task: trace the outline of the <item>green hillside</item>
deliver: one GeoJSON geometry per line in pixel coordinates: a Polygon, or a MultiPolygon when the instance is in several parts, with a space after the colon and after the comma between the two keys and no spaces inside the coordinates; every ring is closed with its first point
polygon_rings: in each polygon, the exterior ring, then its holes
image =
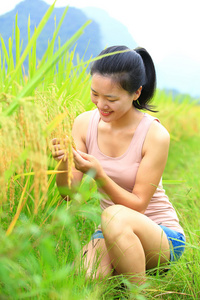
{"type": "MultiPolygon", "coordinates": [[[[18,24],[20,31],[21,39],[23,40],[22,49],[23,50],[28,41],[28,35],[27,28],[28,16],[30,15],[31,24],[30,28],[32,36],[35,27],[37,27],[40,21],[49,7],[50,6],[41,0],[26,0],[17,5],[15,9],[9,12],[4,15],[0,16],[0,26],[1,30],[0,32],[5,42],[7,49],[8,49],[8,39],[13,36],[13,53],[15,53],[15,35],[13,35],[13,31],[16,13],[18,15],[18,24]]],[[[94,20],[85,30],[84,35],[80,37],[76,49],[76,51],[82,58],[85,53],[85,58],[88,59],[92,56],[96,56],[102,49],[101,44],[100,31],[99,26],[94,20]]],[[[66,18],[64,20],[59,32],[60,41],[62,46],[89,18],[80,10],[72,7],[69,7],[66,18]]],[[[58,24],[64,11],[64,8],[54,8],[54,11],[43,30],[37,41],[37,60],[41,59],[48,45],[48,41],[52,39],[53,33],[55,29],[55,23],[58,24]]],[[[55,49],[58,49],[58,38],[55,45],[55,49]]],[[[27,70],[27,60],[24,65],[27,70]]]]}

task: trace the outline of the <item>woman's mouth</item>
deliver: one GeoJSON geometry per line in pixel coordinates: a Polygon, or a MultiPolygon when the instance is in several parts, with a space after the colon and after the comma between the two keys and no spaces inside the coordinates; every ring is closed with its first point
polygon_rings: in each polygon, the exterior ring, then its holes
{"type": "Polygon", "coordinates": [[[108,116],[113,112],[109,112],[100,110],[101,115],[106,116],[108,116]]]}

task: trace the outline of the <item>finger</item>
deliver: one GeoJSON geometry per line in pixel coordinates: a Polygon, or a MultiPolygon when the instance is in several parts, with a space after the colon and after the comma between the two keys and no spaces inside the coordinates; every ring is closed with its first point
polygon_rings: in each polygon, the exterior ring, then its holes
{"type": "Polygon", "coordinates": [[[76,149],[72,149],[74,158],[74,161],[81,162],[83,162],[87,160],[88,159],[84,159],[86,158],[82,156],[79,152],[79,151],[74,150],[76,149]]]}
{"type": "Polygon", "coordinates": [[[55,151],[63,150],[63,146],[62,148],[60,144],[52,146],[52,149],[55,151]]]}
{"type": "Polygon", "coordinates": [[[84,159],[86,160],[90,160],[91,156],[88,154],[79,150],[77,150],[78,154],[84,159]]]}
{"type": "Polygon", "coordinates": [[[51,139],[53,140],[51,141],[52,145],[56,145],[54,146],[59,145],[61,144],[61,140],[57,138],[53,138],[55,139],[51,139]]]}
{"type": "Polygon", "coordinates": [[[53,158],[57,161],[63,160],[65,162],[67,159],[65,155],[61,155],[53,158]]]}
{"type": "Polygon", "coordinates": [[[73,148],[72,147],[73,156],[74,160],[79,159],[81,158],[80,154],[73,148]]]}
{"type": "Polygon", "coordinates": [[[67,148],[69,144],[69,139],[67,135],[64,139],[54,138],[53,140],[52,138],[51,145],[56,146],[57,146],[61,145],[62,148],[67,148]]]}
{"type": "Polygon", "coordinates": [[[75,150],[72,146],[72,150],[74,157],[78,154],[79,154],[77,150],[75,150]]]}
{"type": "Polygon", "coordinates": [[[83,162],[84,160],[84,159],[76,150],[72,149],[73,153],[73,155],[74,161],[79,162],[83,162]]]}
{"type": "Polygon", "coordinates": [[[66,155],[65,151],[61,150],[56,150],[52,151],[52,155],[55,159],[57,157],[66,155]]]}
{"type": "Polygon", "coordinates": [[[52,155],[56,155],[57,152],[61,150],[62,151],[64,150],[62,149],[61,148],[59,145],[54,146],[52,145],[50,146],[50,150],[52,153],[52,155]]]}

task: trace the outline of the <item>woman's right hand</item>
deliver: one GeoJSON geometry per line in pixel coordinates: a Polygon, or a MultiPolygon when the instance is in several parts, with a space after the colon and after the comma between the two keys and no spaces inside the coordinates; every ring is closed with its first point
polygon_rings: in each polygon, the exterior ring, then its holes
{"type": "Polygon", "coordinates": [[[57,161],[63,160],[61,161],[66,162],[67,160],[67,153],[66,148],[67,144],[67,140],[65,140],[61,142],[61,140],[57,138],[53,138],[55,139],[52,139],[51,144],[51,150],[53,158],[57,161]]]}

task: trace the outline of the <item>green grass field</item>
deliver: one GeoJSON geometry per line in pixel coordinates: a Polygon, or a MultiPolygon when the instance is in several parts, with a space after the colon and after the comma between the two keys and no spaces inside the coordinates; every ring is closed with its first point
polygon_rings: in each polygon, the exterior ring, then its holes
{"type": "Polygon", "coordinates": [[[71,127],[76,116],[82,112],[93,108],[89,98],[90,78],[87,73],[88,62],[84,62],[84,58],[74,57],[74,50],[69,54],[69,47],[74,44],[82,33],[85,25],[63,46],[54,52],[54,42],[59,30],[60,23],[55,30],[54,36],[42,60],[38,63],[36,55],[36,44],[37,38],[53,10],[52,5],[33,35],[23,53],[21,53],[20,33],[16,21],[15,28],[17,54],[15,64],[12,52],[12,38],[9,42],[9,49],[5,49],[3,39],[1,38],[2,51],[0,55],[0,148],[1,152],[0,163],[0,229],[1,233],[0,254],[0,299],[68,299],[72,300],[87,299],[196,299],[200,299],[200,273],[199,269],[200,255],[200,209],[199,172],[200,158],[199,137],[200,127],[199,120],[200,106],[187,97],[178,96],[174,99],[163,91],[157,91],[154,101],[159,111],[158,116],[171,135],[171,144],[168,162],[163,177],[164,188],[177,211],[181,223],[185,231],[187,240],[185,253],[177,263],[172,264],[170,271],[165,276],[148,274],[148,280],[144,286],[137,287],[129,284],[122,276],[108,278],[101,281],[89,279],[85,280],[85,272],[79,254],[82,246],[88,242],[96,226],[100,222],[99,195],[91,178],[86,176],[83,182],[72,194],[70,203],[62,200],[56,187],[55,180],[57,166],[50,153],[49,144],[52,138],[56,136],[62,138],[67,134],[70,139],[68,151],[72,163],[71,127]],[[23,69],[23,62],[27,57],[29,61],[29,73],[25,75],[23,69]],[[128,287],[123,289],[123,284],[128,287]]]}

